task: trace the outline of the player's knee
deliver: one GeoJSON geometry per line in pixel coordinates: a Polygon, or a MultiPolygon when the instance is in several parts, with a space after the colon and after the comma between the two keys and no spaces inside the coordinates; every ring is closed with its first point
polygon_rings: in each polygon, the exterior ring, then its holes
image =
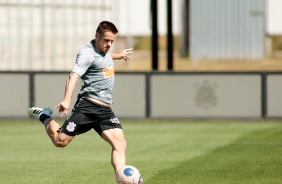
{"type": "Polygon", "coordinates": [[[59,148],[63,148],[67,146],[68,144],[68,142],[64,141],[57,141],[53,143],[55,144],[54,145],[59,148]]]}
{"type": "Polygon", "coordinates": [[[70,143],[73,138],[73,137],[65,135],[66,134],[59,134],[54,140],[53,138],[53,142],[56,147],[60,147],[61,148],[65,147],[70,143]]]}

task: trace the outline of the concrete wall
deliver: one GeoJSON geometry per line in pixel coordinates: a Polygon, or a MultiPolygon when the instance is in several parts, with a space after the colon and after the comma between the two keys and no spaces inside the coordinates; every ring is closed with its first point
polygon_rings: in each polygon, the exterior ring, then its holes
{"type": "Polygon", "coordinates": [[[214,75],[209,74],[201,75],[158,75],[152,76],[151,90],[152,90],[151,96],[152,108],[152,117],[191,117],[195,118],[226,117],[255,117],[257,118],[261,116],[261,80],[260,75],[220,75],[222,74],[214,75]]]}
{"type": "Polygon", "coordinates": [[[271,117],[281,117],[282,113],[282,97],[281,99],[282,91],[281,83],[282,81],[282,75],[280,74],[269,74],[267,78],[267,105],[268,115],[271,117]]]}
{"type": "Polygon", "coordinates": [[[29,75],[25,74],[7,73],[0,73],[0,84],[1,88],[0,93],[0,117],[27,117],[27,108],[29,105],[30,96],[29,85],[29,75]]]}
{"type": "MultiPolygon", "coordinates": [[[[116,115],[120,118],[223,118],[256,118],[267,117],[282,118],[282,113],[281,109],[282,103],[282,89],[281,85],[282,79],[282,72],[246,72],[242,73],[230,72],[214,73],[210,72],[178,73],[168,73],[164,72],[158,73],[135,73],[117,72],[116,77],[116,83],[113,93],[114,103],[112,107],[116,115]],[[265,114],[261,113],[265,110],[265,114]]],[[[0,80],[1,92],[0,99],[1,105],[0,118],[9,117],[20,118],[24,118],[28,117],[26,111],[30,105],[35,106],[45,107],[49,106],[53,108],[63,100],[65,84],[69,72],[40,72],[30,73],[26,72],[16,73],[0,72],[0,80]]],[[[71,106],[75,104],[76,96],[81,86],[80,83],[76,87],[71,106]]],[[[54,112],[55,118],[60,116],[59,112],[54,112]]]]}

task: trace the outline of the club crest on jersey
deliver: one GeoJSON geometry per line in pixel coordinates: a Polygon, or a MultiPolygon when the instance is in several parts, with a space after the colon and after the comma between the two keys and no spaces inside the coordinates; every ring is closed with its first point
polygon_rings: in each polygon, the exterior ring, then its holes
{"type": "Polygon", "coordinates": [[[105,79],[106,78],[108,78],[115,75],[114,68],[115,67],[105,67],[103,71],[105,79]]]}
{"type": "Polygon", "coordinates": [[[75,130],[76,124],[73,122],[69,122],[69,123],[66,128],[69,132],[73,132],[75,130]]]}

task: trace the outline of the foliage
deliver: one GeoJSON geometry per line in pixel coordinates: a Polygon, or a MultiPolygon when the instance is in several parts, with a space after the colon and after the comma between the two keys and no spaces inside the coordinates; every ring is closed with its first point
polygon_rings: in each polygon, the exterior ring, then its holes
{"type": "Polygon", "coordinates": [[[272,50],[275,51],[282,51],[282,36],[273,36],[271,37],[272,41],[272,50]]]}
{"type": "MultiPolygon", "coordinates": [[[[134,46],[134,50],[142,50],[149,51],[151,48],[151,37],[149,36],[136,36],[138,37],[134,37],[135,44],[134,46]]],[[[167,47],[167,41],[166,36],[159,36],[158,40],[159,50],[161,51],[165,51],[167,47]]],[[[174,50],[179,50],[180,38],[179,36],[174,36],[173,41],[174,41],[173,48],[174,46],[174,50]]]]}

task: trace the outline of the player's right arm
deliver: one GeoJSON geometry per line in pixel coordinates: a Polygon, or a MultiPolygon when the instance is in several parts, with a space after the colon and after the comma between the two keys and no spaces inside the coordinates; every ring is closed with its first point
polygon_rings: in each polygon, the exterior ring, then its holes
{"type": "Polygon", "coordinates": [[[77,55],[75,64],[72,70],[72,71],[68,77],[67,82],[66,80],[65,93],[64,100],[59,104],[55,107],[55,109],[59,108],[59,113],[61,113],[62,111],[61,117],[65,115],[67,115],[68,111],[69,110],[72,97],[76,82],[78,81],[83,74],[87,71],[91,64],[93,60],[92,48],[87,48],[85,49],[81,49],[78,53],[77,55]]]}
{"type": "Polygon", "coordinates": [[[64,100],[59,104],[55,107],[55,109],[59,108],[59,113],[61,113],[62,111],[61,117],[65,115],[67,115],[68,111],[69,110],[72,97],[76,82],[80,79],[80,76],[77,74],[73,72],[71,72],[66,82],[65,91],[64,100]]]}

